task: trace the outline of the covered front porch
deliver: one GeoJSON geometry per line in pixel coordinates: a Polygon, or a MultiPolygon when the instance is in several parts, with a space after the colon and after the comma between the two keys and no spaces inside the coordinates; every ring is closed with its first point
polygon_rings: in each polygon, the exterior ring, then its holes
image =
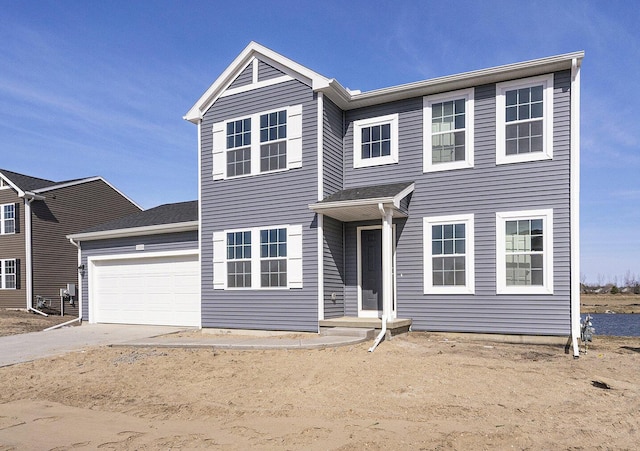
{"type": "MultiPolygon", "coordinates": [[[[396,261],[397,222],[407,218],[410,199],[415,187],[413,182],[400,183],[353,188],[339,191],[308,207],[318,214],[318,222],[326,241],[329,237],[323,227],[325,221],[338,225],[342,231],[340,242],[332,250],[330,245],[324,248],[324,258],[329,257],[331,264],[336,254],[343,254],[343,270],[341,278],[345,292],[343,311],[325,312],[320,303],[319,326],[321,330],[331,328],[348,328],[378,330],[382,336],[388,332],[389,336],[408,331],[412,320],[397,318],[395,261],[396,261]]],[[[334,299],[336,293],[330,293],[334,299]]],[[[321,295],[325,300],[326,305],[326,295],[321,295]]]]}

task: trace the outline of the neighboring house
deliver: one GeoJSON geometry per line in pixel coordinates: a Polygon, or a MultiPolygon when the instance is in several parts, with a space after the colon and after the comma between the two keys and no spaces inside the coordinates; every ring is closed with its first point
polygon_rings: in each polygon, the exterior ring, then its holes
{"type": "Polygon", "coordinates": [[[79,246],[81,258],[81,278],[80,301],[82,319],[90,322],[200,326],[200,274],[198,254],[198,201],[162,205],[140,212],[73,234],[68,237],[79,246]]]}
{"type": "Polygon", "coordinates": [[[579,136],[580,68],[584,53],[577,52],[360,93],[343,88],[335,79],[327,78],[258,44],[251,42],[184,116],[198,126],[200,195],[201,327],[317,331],[322,320],[347,316],[411,320],[413,330],[572,336],[575,342],[579,327],[579,136]]]}
{"type": "MultiPolygon", "coordinates": [[[[140,210],[137,205],[101,177],[94,177],[58,182],[38,178],[0,169],[0,308],[33,309],[36,305],[36,295],[53,301],[48,307],[59,314],[61,305],[60,289],[66,289],[68,284],[78,285],[78,250],[66,239],[66,235],[140,210]]],[[[72,297],[73,305],[65,303],[64,314],[78,314],[77,295],[72,297]]]]}

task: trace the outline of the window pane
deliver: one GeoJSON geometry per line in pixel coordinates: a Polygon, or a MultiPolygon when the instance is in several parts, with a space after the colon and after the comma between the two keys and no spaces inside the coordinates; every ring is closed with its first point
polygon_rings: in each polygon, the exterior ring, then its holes
{"type": "Polygon", "coordinates": [[[445,239],[449,238],[453,238],[453,229],[454,231],[453,225],[449,224],[443,226],[444,236],[445,239]]]}
{"type": "Polygon", "coordinates": [[[539,102],[543,100],[543,87],[544,86],[541,85],[530,88],[531,92],[531,101],[534,102],[539,102]]]}
{"type": "Polygon", "coordinates": [[[381,138],[384,140],[390,140],[391,137],[390,132],[390,124],[386,124],[381,126],[382,130],[381,131],[381,138]]]}
{"type": "Polygon", "coordinates": [[[442,254],[443,250],[442,241],[432,241],[432,255],[438,255],[442,254]]]}
{"type": "Polygon", "coordinates": [[[506,105],[513,105],[517,104],[517,92],[518,91],[515,90],[511,91],[507,91],[506,94],[506,105]]]}
{"type": "Polygon", "coordinates": [[[459,99],[455,101],[455,113],[458,114],[464,114],[465,112],[465,100],[463,99],[459,99]]]}
{"type": "Polygon", "coordinates": [[[517,107],[513,106],[506,108],[506,121],[509,122],[517,120],[517,107]]]}

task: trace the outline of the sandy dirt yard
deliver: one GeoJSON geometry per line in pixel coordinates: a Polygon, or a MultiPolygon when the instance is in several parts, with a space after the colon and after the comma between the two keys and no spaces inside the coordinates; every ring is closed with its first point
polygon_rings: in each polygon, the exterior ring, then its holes
{"type": "Polygon", "coordinates": [[[0,337],[10,335],[33,332],[41,331],[49,327],[69,321],[74,319],[74,316],[66,316],[54,315],[44,316],[37,314],[19,310],[12,310],[0,309],[0,337]]]}
{"type": "Polygon", "coordinates": [[[606,294],[589,295],[581,294],[581,313],[608,313],[612,312],[619,313],[635,313],[640,314],[640,295],[628,294],[614,294],[616,295],[606,294]]]}
{"type": "Polygon", "coordinates": [[[101,348],[0,368],[0,450],[47,449],[210,449],[233,450],[260,449],[312,450],[469,449],[597,449],[636,450],[640,441],[640,338],[629,339],[597,337],[587,353],[575,361],[562,347],[497,343],[423,333],[411,333],[382,343],[374,353],[366,352],[371,343],[320,350],[235,351],[215,349],[101,348]]]}

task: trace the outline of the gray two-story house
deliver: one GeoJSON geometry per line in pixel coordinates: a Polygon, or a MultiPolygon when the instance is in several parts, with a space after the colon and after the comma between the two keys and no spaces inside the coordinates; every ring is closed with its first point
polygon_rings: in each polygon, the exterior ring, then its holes
{"type": "Polygon", "coordinates": [[[580,69],[583,51],[364,92],[354,91],[252,41],[186,114],[185,119],[197,125],[199,149],[199,233],[201,272],[201,327],[303,331],[317,331],[322,322],[338,318],[379,318],[383,326],[401,320],[410,321],[413,330],[569,336],[575,339],[579,331],[579,181],[580,69]]]}

